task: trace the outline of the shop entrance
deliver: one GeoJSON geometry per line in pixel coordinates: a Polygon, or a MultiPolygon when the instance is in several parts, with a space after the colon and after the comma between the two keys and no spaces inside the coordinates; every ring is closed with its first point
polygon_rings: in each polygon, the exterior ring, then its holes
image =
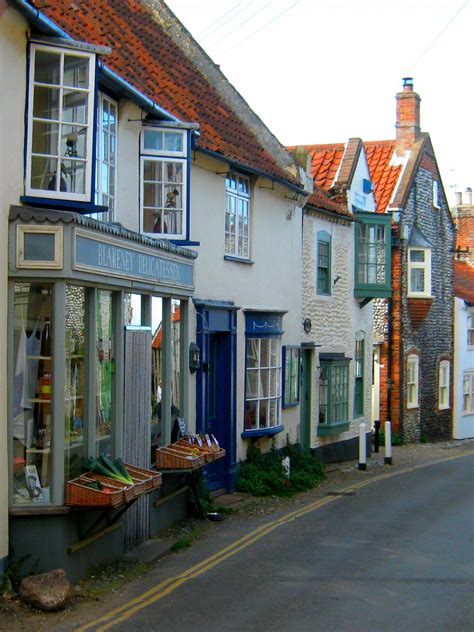
{"type": "Polygon", "coordinates": [[[197,396],[196,400],[197,410],[197,431],[209,435],[213,434],[226,452],[226,457],[209,465],[205,469],[206,482],[211,490],[222,488],[229,490],[233,488],[235,473],[235,435],[236,431],[235,414],[236,329],[235,325],[236,313],[235,309],[210,309],[200,308],[198,314],[197,343],[201,350],[201,366],[197,373],[197,396]]]}

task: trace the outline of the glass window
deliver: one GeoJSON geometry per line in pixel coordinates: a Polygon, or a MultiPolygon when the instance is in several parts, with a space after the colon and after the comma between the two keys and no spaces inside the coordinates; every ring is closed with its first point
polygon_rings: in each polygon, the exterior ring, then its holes
{"type": "Polygon", "coordinates": [[[364,353],[364,339],[362,338],[356,341],[355,349],[354,368],[355,379],[354,390],[354,416],[360,416],[364,414],[364,364],[365,360],[364,353]]]}
{"type": "Polygon", "coordinates": [[[14,504],[33,503],[50,503],[51,497],[53,452],[54,446],[52,442],[52,348],[54,332],[54,324],[52,319],[53,297],[52,285],[39,283],[19,283],[14,285],[14,384],[12,402],[12,432],[13,476],[12,495],[14,504]]]}
{"type": "Polygon", "coordinates": [[[67,51],[33,44],[31,48],[30,93],[28,132],[27,194],[43,197],[68,199],[82,201],[90,200],[91,187],[90,180],[91,172],[92,130],[94,95],[94,64],[95,56],[87,53],[67,51]]]}
{"type": "Polygon", "coordinates": [[[439,409],[449,409],[449,393],[450,371],[450,365],[448,360],[442,360],[439,365],[439,381],[438,386],[439,390],[438,395],[438,401],[439,409]]]}
{"type": "Polygon", "coordinates": [[[431,296],[431,251],[427,249],[408,248],[408,296],[431,296]]]}
{"type": "Polygon", "coordinates": [[[284,367],[284,391],[283,406],[285,407],[299,404],[299,392],[300,370],[300,351],[299,347],[291,347],[287,346],[283,347],[284,367]]]}
{"type": "Polygon", "coordinates": [[[248,337],[246,343],[246,388],[245,411],[245,430],[254,430],[275,427],[280,425],[281,406],[281,340],[279,336],[263,338],[254,338],[248,337]]]}
{"type": "Polygon", "coordinates": [[[322,361],[320,367],[319,390],[319,424],[335,424],[348,421],[349,407],[349,361],[333,362],[322,361]]]}
{"type": "Polygon", "coordinates": [[[440,208],[439,199],[439,185],[437,181],[433,179],[432,185],[433,201],[433,205],[434,207],[439,209],[440,208]]]}
{"type": "Polygon", "coordinates": [[[169,236],[181,236],[184,230],[185,192],[185,179],[186,163],[182,161],[177,161],[155,158],[147,158],[142,160],[142,197],[143,219],[143,232],[169,236]]]}
{"type": "Polygon", "coordinates": [[[414,354],[408,356],[407,363],[407,408],[417,408],[419,405],[418,399],[419,377],[419,356],[414,354]]]}
{"type": "Polygon", "coordinates": [[[71,480],[81,473],[82,459],[87,456],[86,427],[84,422],[85,416],[85,356],[86,340],[85,336],[86,326],[86,288],[78,286],[68,285],[66,291],[65,317],[66,323],[65,362],[65,480],[71,480]]]}
{"type": "Polygon", "coordinates": [[[359,284],[385,285],[386,281],[386,230],[384,225],[366,223],[359,226],[358,261],[357,276],[357,280],[359,284]]]}
{"type": "Polygon", "coordinates": [[[103,454],[111,456],[113,451],[112,446],[113,418],[112,403],[113,399],[114,371],[113,343],[114,339],[112,300],[112,292],[103,290],[97,291],[96,336],[97,367],[96,376],[96,455],[103,454]]]}
{"type": "Polygon", "coordinates": [[[118,127],[116,102],[101,93],[99,97],[99,110],[97,120],[96,153],[96,204],[108,207],[109,212],[92,215],[97,219],[107,222],[113,222],[115,217],[116,199],[117,155],[117,137],[118,127]]]}
{"type": "Polygon", "coordinates": [[[225,254],[234,256],[249,259],[249,232],[250,210],[250,180],[246,177],[232,172],[227,174],[226,179],[226,197],[225,220],[225,254]]]}
{"type": "Polygon", "coordinates": [[[331,264],[331,237],[326,231],[319,231],[317,237],[317,294],[329,295],[331,292],[330,276],[331,264]]]}
{"type": "Polygon", "coordinates": [[[467,345],[470,347],[474,347],[474,313],[469,313],[467,317],[467,345]]]}
{"type": "Polygon", "coordinates": [[[468,371],[463,374],[463,414],[470,414],[474,413],[474,371],[468,371]]]}

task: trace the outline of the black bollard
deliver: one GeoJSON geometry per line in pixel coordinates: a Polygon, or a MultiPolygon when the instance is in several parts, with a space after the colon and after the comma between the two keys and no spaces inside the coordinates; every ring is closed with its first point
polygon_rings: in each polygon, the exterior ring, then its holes
{"type": "Polygon", "coordinates": [[[374,423],[375,432],[374,441],[374,452],[377,453],[379,452],[379,442],[380,424],[380,420],[375,420],[374,423]]]}

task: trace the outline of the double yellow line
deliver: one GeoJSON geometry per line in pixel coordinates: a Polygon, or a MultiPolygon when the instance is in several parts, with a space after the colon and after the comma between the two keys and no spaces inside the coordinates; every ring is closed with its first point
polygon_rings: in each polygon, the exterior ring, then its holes
{"type": "MultiPolygon", "coordinates": [[[[85,632],[95,628],[95,632],[103,632],[131,617],[136,613],[168,595],[186,582],[199,576],[241,551],[279,527],[303,516],[315,510],[324,505],[337,500],[341,496],[329,496],[318,500],[300,509],[289,513],[278,519],[261,526],[209,557],[180,574],[167,579],[119,607],[109,612],[96,620],[77,628],[76,632],[85,632]]],[[[410,472],[436,464],[460,458],[474,453],[472,449],[461,454],[440,459],[419,465],[406,467],[396,471],[392,471],[360,482],[338,491],[343,494],[366,486],[384,479],[410,472]]]]}

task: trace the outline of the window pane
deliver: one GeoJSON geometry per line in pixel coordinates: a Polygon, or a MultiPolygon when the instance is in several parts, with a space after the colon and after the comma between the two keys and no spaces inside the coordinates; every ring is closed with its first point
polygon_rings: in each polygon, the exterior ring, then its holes
{"type": "Polygon", "coordinates": [[[35,53],[35,63],[34,78],[35,82],[55,85],[59,85],[60,81],[60,62],[61,58],[60,55],[61,54],[37,50],[35,53]]]}
{"type": "Polygon", "coordinates": [[[418,262],[423,263],[425,260],[425,254],[423,250],[410,250],[410,261],[413,262],[418,262]]]}
{"type": "Polygon", "coordinates": [[[48,503],[51,499],[52,465],[53,457],[52,430],[53,426],[52,411],[52,353],[54,332],[52,319],[53,299],[52,285],[46,284],[35,284],[21,283],[14,286],[14,357],[15,367],[12,400],[12,425],[13,487],[12,492],[14,504],[33,503],[48,503]]]}
{"type": "Polygon", "coordinates": [[[410,270],[411,280],[411,292],[424,292],[424,284],[425,274],[424,269],[416,268],[410,270]]]}
{"type": "Polygon", "coordinates": [[[176,132],[165,132],[164,139],[165,143],[164,147],[165,151],[169,151],[182,152],[183,148],[183,134],[176,132]]]}
{"type": "Polygon", "coordinates": [[[62,125],[61,130],[61,155],[66,156],[82,158],[86,158],[86,129],[76,126],[62,125]]]}
{"type": "Polygon", "coordinates": [[[67,285],[66,290],[65,318],[66,322],[65,394],[65,480],[69,480],[79,475],[81,471],[82,459],[87,456],[84,420],[85,400],[85,355],[86,305],[86,292],[84,287],[67,285]]]}
{"type": "Polygon", "coordinates": [[[55,123],[44,123],[35,121],[33,125],[32,151],[34,153],[58,156],[58,151],[59,125],[55,123]]]}
{"type": "Polygon", "coordinates": [[[112,292],[100,290],[97,293],[97,305],[96,324],[97,334],[96,341],[97,359],[96,386],[97,400],[96,405],[97,409],[96,428],[96,455],[103,454],[112,455],[112,431],[113,427],[112,406],[113,379],[114,371],[113,342],[114,337],[112,311],[112,292]]]}
{"type": "Polygon", "coordinates": [[[144,148],[150,150],[154,151],[158,151],[163,150],[163,132],[158,130],[144,130],[144,148]]]}
{"type": "Polygon", "coordinates": [[[63,107],[62,120],[68,123],[87,124],[88,120],[88,93],[69,90],[64,90],[63,97],[63,107]]]}
{"type": "Polygon", "coordinates": [[[258,413],[259,405],[258,401],[246,401],[245,410],[245,429],[247,430],[256,429],[258,426],[258,413]]]}
{"type": "Polygon", "coordinates": [[[89,89],[89,59],[72,55],[65,54],[64,59],[63,82],[65,86],[85,89],[89,89]]]}
{"type": "Polygon", "coordinates": [[[144,181],[162,181],[162,165],[161,161],[157,161],[145,160],[144,163],[144,181]]]}
{"type": "Polygon", "coordinates": [[[67,186],[67,191],[75,193],[85,193],[85,188],[86,184],[85,179],[86,162],[67,160],[63,160],[61,164],[61,170],[67,186]]]}
{"type": "Polygon", "coordinates": [[[37,118],[52,120],[59,120],[60,89],[37,86],[35,86],[33,100],[33,116],[37,118]]]}
{"type": "Polygon", "coordinates": [[[247,341],[247,367],[258,367],[259,363],[259,345],[260,339],[254,338],[249,338],[247,341]]]}
{"type": "Polygon", "coordinates": [[[58,166],[58,160],[34,156],[32,157],[31,176],[31,183],[33,188],[37,189],[54,191],[58,190],[60,184],[60,191],[67,191],[67,183],[62,175],[58,184],[56,177],[58,166]]]}
{"type": "Polygon", "coordinates": [[[259,375],[258,371],[254,370],[247,370],[246,377],[246,392],[247,398],[254,398],[258,397],[258,379],[259,375]]]}

